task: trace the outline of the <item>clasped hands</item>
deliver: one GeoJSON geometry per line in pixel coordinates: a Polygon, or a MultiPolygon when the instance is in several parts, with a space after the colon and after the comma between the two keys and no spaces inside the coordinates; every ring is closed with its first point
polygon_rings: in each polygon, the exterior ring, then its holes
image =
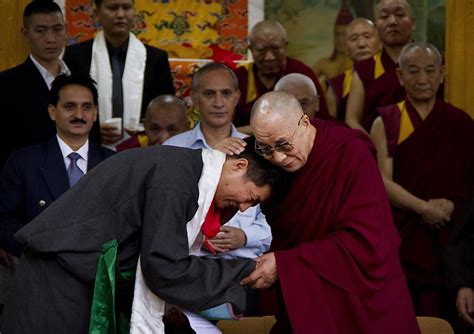
{"type": "Polygon", "coordinates": [[[439,229],[451,220],[451,215],[454,209],[454,205],[453,202],[444,198],[438,198],[436,199],[431,199],[426,202],[422,212],[421,213],[422,222],[428,225],[432,229],[439,229]]]}
{"type": "Polygon", "coordinates": [[[278,274],[276,264],[276,260],[273,252],[262,255],[254,260],[257,262],[256,268],[251,274],[240,282],[241,285],[249,285],[253,288],[259,289],[263,288],[267,288],[271,286],[278,278],[278,274]]]}

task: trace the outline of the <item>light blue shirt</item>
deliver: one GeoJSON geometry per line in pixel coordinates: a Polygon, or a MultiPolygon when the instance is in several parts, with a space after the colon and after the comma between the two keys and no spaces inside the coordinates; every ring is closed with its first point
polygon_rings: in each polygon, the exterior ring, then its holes
{"type": "MultiPolygon", "coordinates": [[[[269,249],[272,238],[270,227],[266,221],[264,214],[262,213],[259,205],[250,208],[243,212],[238,211],[225,225],[242,229],[246,235],[247,241],[246,245],[234,250],[222,253],[219,256],[230,259],[238,257],[249,258],[254,258],[261,255],[269,249]]],[[[210,148],[206,141],[204,136],[200,128],[199,122],[194,129],[174,136],[165,141],[163,145],[186,147],[194,149],[199,149],[210,148]]],[[[245,138],[246,135],[237,131],[232,124],[231,137],[245,138]]],[[[202,251],[201,254],[207,256],[211,253],[202,251]]]]}

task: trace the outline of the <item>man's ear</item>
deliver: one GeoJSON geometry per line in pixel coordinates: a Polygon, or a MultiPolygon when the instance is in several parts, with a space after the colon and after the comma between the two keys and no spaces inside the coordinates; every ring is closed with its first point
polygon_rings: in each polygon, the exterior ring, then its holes
{"type": "Polygon", "coordinates": [[[231,171],[239,173],[244,172],[246,175],[248,167],[249,164],[247,159],[241,158],[237,158],[239,159],[231,159],[231,171]]]}
{"type": "Polygon", "coordinates": [[[55,115],[56,107],[54,106],[55,105],[49,104],[48,108],[48,112],[51,119],[51,120],[55,121],[55,115]]]}
{"type": "Polygon", "coordinates": [[[400,68],[397,68],[396,70],[396,74],[399,82],[402,87],[403,85],[403,83],[401,77],[402,79],[403,74],[400,68]]]}

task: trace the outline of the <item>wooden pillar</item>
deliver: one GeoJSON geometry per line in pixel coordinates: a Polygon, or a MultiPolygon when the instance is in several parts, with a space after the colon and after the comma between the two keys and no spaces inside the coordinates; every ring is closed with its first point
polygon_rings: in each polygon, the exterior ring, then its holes
{"type": "Polygon", "coordinates": [[[447,100],[468,113],[474,118],[474,19],[474,0],[446,0],[446,73],[445,96],[447,100]]]}
{"type": "Polygon", "coordinates": [[[22,36],[20,30],[23,24],[22,21],[23,10],[30,0],[9,0],[7,1],[0,1],[0,71],[17,65],[24,61],[24,60],[28,54],[28,48],[25,44],[22,36]]]}

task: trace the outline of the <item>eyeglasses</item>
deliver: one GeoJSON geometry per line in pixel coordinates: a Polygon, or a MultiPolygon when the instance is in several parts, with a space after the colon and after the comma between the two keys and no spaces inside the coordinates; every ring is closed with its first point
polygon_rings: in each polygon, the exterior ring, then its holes
{"type": "Polygon", "coordinates": [[[271,156],[273,155],[275,151],[283,153],[287,153],[293,150],[294,148],[294,143],[292,143],[302,120],[304,116],[304,113],[300,118],[297,124],[297,126],[292,136],[291,136],[289,141],[278,144],[277,145],[273,147],[269,146],[260,146],[256,140],[254,149],[256,153],[262,156],[266,157],[271,156]]]}

